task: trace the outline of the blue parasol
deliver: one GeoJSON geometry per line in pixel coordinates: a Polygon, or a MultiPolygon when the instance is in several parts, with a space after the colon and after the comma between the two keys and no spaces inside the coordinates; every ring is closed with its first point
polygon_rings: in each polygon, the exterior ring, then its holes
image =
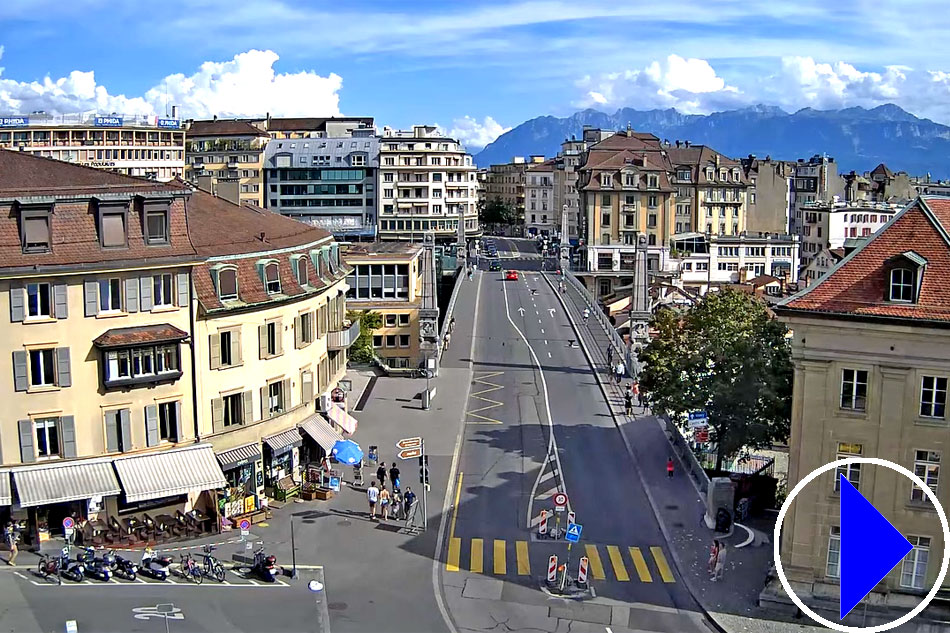
{"type": "Polygon", "coordinates": [[[347,439],[337,441],[331,449],[332,456],[339,462],[351,465],[358,463],[363,459],[363,452],[359,445],[352,440],[347,439]]]}

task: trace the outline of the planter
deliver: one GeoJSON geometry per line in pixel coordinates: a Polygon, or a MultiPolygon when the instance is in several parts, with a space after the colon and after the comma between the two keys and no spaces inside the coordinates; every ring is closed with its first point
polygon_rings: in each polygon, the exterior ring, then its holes
{"type": "Polygon", "coordinates": [[[320,500],[327,500],[332,499],[335,495],[334,491],[328,488],[321,488],[314,489],[313,494],[315,499],[320,500]]]}

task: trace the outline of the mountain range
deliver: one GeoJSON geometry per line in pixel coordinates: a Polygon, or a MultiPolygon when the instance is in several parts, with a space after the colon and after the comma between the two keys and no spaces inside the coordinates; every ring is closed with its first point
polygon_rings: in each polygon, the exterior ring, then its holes
{"type": "Polygon", "coordinates": [[[914,116],[892,103],[869,109],[854,107],[838,110],[818,110],[806,108],[790,114],[777,107],[762,105],[704,115],[684,114],[674,109],[637,110],[623,107],[612,115],[588,108],[565,118],[546,116],[531,119],[504,133],[474,156],[479,167],[508,162],[515,156],[538,154],[553,158],[559,150],[561,142],[573,135],[580,139],[584,125],[613,130],[625,129],[628,125],[638,131],[653,133],[662,140],[687,140],[695,144],[706,144],[731,157],[738,158],[752,154],[786,160],[807,159],[816,154],[827,154],[839,164],[839,173],[868,171],[884,161],[893,171],[905,171],[912,175],[930,174],[935,178],[950,178],[950,127],[914,116]]]}

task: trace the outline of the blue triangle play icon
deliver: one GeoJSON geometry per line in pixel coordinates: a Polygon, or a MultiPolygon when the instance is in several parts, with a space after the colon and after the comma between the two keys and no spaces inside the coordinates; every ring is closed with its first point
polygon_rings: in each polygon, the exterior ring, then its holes
{"type": "Polygon", "coordinates": [[[840,586],[839,619],[843,619],[905,556],[912,548],[911,543],[880,514],[843,475],[839,473],[840,491],[840,586]]]}

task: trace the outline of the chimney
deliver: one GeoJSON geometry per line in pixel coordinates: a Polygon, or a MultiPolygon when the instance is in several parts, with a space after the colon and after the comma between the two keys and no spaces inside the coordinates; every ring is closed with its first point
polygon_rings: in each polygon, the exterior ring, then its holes
{"type": "Polygon", "coordinates": [[[217,121],[217,114],[214,114],[213,117],[213,121],[217,121]]]}
{"type": "Polygon", "coordinates": [[[263,243],[267,243],[266,234],[265,232],[261,232],[259,236],[259,238],[263,243]]]}

